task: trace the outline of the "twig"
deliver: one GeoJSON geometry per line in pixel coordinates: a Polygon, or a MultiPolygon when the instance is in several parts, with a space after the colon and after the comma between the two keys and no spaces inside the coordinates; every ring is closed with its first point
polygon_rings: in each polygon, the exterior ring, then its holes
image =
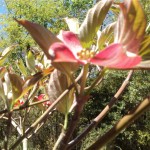
{"type": "MultiPolygon", "coordinates": [[[[17,111],[28,108],[32,106],[36,106],[35,105],[43,103],[49,101],[49,99],[45,100],[43,100],[36,102],[31,103],[26,105],[22,105],[18,107],[13,108],[12,112],[13,111],[17,111]]],[[[8,111],[8,109],[3,109],[5,110],[1,110],[0,113],[1,114],[7,113],[8,111]]]]}

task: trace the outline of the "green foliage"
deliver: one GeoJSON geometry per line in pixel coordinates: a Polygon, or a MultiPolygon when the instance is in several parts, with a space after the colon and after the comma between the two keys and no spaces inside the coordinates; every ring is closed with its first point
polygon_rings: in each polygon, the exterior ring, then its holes
{"type": "MultiPolygon", "coordinates": [[[[89,134],[83,142],[81,146],[83,150],[91,144],[91,140],[92,142],[98,134],[102,135],[109,129],[122,117],[130,110],[139,102],[146,96],[150,93],[150,77],[149,75],[150,71],[135,71],[135,72],[130,83],[119,100],[116,104],[111,110],[110,112],[96,128],[96,129],[89,134]]],[[[81,132],[91,120],[101,112],[111,99],[117,91],[117,90],[125,78],[126,74],[126,72],[116,71],[110,71],[104,79],[100,86],[97,87],[92,91],[90,100],[88,102],[85,107],[82,117],[80,128],[81,132]]],[[[135,149],[139,150],[143,149],[148,150],[150,147],[150,137],[149,133],[150,123],[149,121],[150,117],[150,113],[148,112],[144,115],[130,127],[128,127],[125,131],[125,132],[120,133],[113,142],[108,144],[106,148],[111,146],[111,149],[117,149],[118,146],[122,149],[126,149],[127,146],[130,150],[135,150],[135,149]]]]}
{"type": "Polygon", "coordinates": [[[15,43],[19,44],[20,50],[23,51],[27,49],[27,45],[35,46],[35,42],[34,42],[29,34],[20,26],[19,26],[13,18],[20,19],[24,19],[32,21],[38,23],[47,28],[51,30],[52,32],[57,33],[63,28],[64,29],[66,28],[66,24],[63,20],[67,15],[68,17],[68,11],[66,7],[64,10],[64,6],[62,1],[48,0],[41,0],[39,1],[35,0],[29,1],[31,0],[19,1],[14,1],[16,0],[8,1],[6,0],[6,5],[9,13],[3,14],[2,18],[3,22],[2,23],[2,27],[0,32],[2,41],[1,40],[0,47],[4,48],[11,45],[15,43]]]}

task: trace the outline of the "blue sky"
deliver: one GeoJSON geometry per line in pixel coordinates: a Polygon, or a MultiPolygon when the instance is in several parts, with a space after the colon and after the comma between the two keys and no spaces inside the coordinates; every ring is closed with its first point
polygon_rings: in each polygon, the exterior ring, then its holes
{"type": "Polygon", "coordinates": [[[0,0],[0,14],[2,14],[7,12],[4,0],[0,0]]]}
{"type": "MultiPolygon", "coordinates": [[[[4,0],[0,0],[0,16],[5,13],[7,13],[7,11],[4,0]]],[[[0,21],[0,30],[2,27],[1,22],[1,18],[0,21]]]]}

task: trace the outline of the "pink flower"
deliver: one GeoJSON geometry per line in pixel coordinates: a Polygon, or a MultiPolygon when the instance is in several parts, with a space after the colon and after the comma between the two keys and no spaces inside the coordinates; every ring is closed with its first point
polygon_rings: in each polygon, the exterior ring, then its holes
{"type": "Polygon", "coordinates": [[[24,104],[24,101],[20,100],[18,100],[14,105],[14,107],[18,107],[24,104]]]}
{"type": "Polygon", "coordinates": [[[103,50],[96,53],[92,50],[87,49],[83,49],[77,36],[73,33],[69,31],[61,31],[60,35],[58,36],[59,38],[62,42],[57,42],[51,45],[49,52],[50,57],[53,63],[66,62],[82,64],[85,65],[83,64],[91,63],[96,65],[103,66],[111,68],[122,69],[131,68],[135,66],[139,63],[141,62],[141,57],[136,54],[126,51],[123,47],[123,45],[118,43],[110,45],[103,50]]]}
{"type": "MultiPolygon", "coordinates": [[[[38,97],[38,99],[39,101],[44,100],[46,100],[46,95],[44,94],[40,94],[38,97]]],[[[51,102],[49,101],[47,101],[43,103],[44,104],[42,105],[47,107],[51,105],[51,102]]]]}

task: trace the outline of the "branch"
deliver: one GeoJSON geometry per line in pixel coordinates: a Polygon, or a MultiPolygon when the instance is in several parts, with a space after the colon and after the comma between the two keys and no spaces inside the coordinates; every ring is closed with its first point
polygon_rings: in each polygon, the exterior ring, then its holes
{"type": "Polygon", "coordinates": [[[117,101],[119,97],[122,93],[128,84],[131,77],[133,73],[132,69],[131,71],[129,71],[128,75],[117,92],[106,107],[103,110],[90,124],[82,133],[69,143],[68,149],[72,148],[74,146],[82,140],[94,127],[96,127],[97,124],[105,117],[112,107],[117,101]]]}
{"type": "Polygon", "coordinates": [[[101,137],[98,138],[97,141],[92,144],[87,150],[99,150],[101,148],[116,137],[120,132],[126,128],[135,120],[141,115],[148,109],[150,108],[150,96],[147,98],[136,107],[133,109],[125,116],[117,123],[116,124],[113,128],[112,128],[105,134],[101,137]]]}
{"type": "MultiPolygon", "coordinates": [[[[13,111],[17,111],[28,108],[32,106],[34,106],[38,104],[44,103],[45,102],[50,100],[48,98],[47,100],[43,100],[36,102],[31,103],[26,105],[22,105],[18,107],[13,108],[12,112],[13,111]]],[[[8,109],[3,109],[5,110],[1,110],[0,113],[1,114],[7,113],[8,111],[8,109]]]]}

